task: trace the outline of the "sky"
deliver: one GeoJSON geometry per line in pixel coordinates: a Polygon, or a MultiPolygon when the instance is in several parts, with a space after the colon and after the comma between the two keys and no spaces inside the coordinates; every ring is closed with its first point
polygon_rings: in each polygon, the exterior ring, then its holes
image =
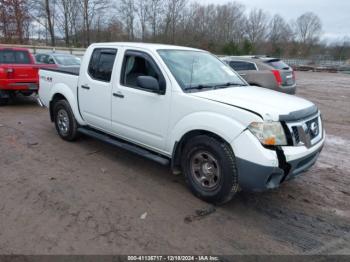
{"type": "MultiPolygon", "coordinates": [[[[322,39],[328,42],[339,41],[345,36],[350,38],[350,0],[236,0],[247,7],[247,10],[254,8],[261,8],[272,16],[277,13],[283,16],[288,21],[294,20],[303,13],[311,11],[318,15],[322,19],[323,31],[322,39]]],[[[232,1],[230,0],[196,0],[200,3],[207,3],[222,4],[232,1]]]]}

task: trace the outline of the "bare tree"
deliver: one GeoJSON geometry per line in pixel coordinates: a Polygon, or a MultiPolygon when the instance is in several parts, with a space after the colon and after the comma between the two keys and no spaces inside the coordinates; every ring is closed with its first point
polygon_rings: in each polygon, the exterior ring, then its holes
{"type": "Polygon", "coordinates": [[[254,9],[247,13],[244,5],[234,1],[223,4],[205,4],[201,1],[179,0],[0,0],[0,36],[1,42],[11,43],[16,42],[24,43],[28,41],[30,32],[37,38],[33,41],[41,42],[45,39],[47,44],[73,46],[86,46],[95,41],[114,41],[119,40],[163,42],[197,47],[213,51],[217,53],[234,54],[252,54],[257,51],[275,55],[302,55],[306,57],[313,53],[327,50],[329,54],[338,57],[346,57],[349,53],[349,46],[344,44],[330,45],[318,41],[322,31],[321,20],[314,13],[306,13],[302,15],[292,24],[286,22],[280,15],[274,15],[270,22],[268,16],[262,9],[254,9]],[[114,9],[109,8],[113,2],[114,9]]]}
{"type": "Polygon", "coordinates": [[[316,43],[319,39],[319,37],[322,31],[322,24],[320,18],[315,14],[311,12],[308,12],[298,17],[295,23],[295,31],[297,38],[299,42],[305,45],[312,45],[316,43]]]}
{"type": "Polygon", "coordinates": [[[60,13],[57,17],[58,21],[59,22],[64,33],[66,46],[69,46],[70,42],[70,27],[69,25],[70,21],[69,16],[71,9],[71,0],[59,0],[58,4],[59,10],[60,8],[60,13]]]}
{"type": "Polygon", "coordinates": [[[30,18],[28,14],[28,10],[29,6],[26,0],[0,0],[0,37],[3,36],[6,41],[11,42],[17,42],[21,43],[26,42],[29,36],[27,30],[28,26],[30,22],[30,18]]]}
{"type": "Polygon", "coordinates": [[[343,39],[339,41],[336,42],[330,46],[333,55],[335,59],[340,60],[345,60],[347,57],[349,60],[350,56],[350,38],[348,37],[343,37],[343,39]]]}
{"type": "Polygon", "coordinates": [[[69,24],[69,30],[73,43],[75,46],[78,45],[79,40],[78,35],[78,31],[79,31],[81,27],[81,23],[79,23],[81,19],[81,10],[79,5],[79,1],[81,0],[70,0],[69,3],[69,10],[70,10],[68,14],[69,24]]]}
{"type": "Polygon", "coordinates": [[[158,28],[161,18],[161,16],[164,11],[164,4],[163,6],[164,1],[162,0],[148,0],[147,4],[148,14],[148,20],[151,26],[152,33],[152,37],[153,41],[155,41],[157,33],[158,33],[158,28]]]}
{"type": "Polygon", "coordinates": [[[44,0],[44,5],[47,22],[47,24],[48,30],[50,34],[51,44],[53,46],[55,46],[55,38],[54,23],[54,19],[53,12],[54,14],[55,3],[52,1],[48,0],[44,0]]]}
{"type": "Polygon", "coordinates": [[[55,15],[56,1],[54,0],[31,0],[30,2],[29,0],[30,6],[30,17],[39,24],[43,27],[45,28],[46,33],[48,32],[50,36],[50,43],[53,47],[55,44],[55,15]]]}
{"type": "Polygon", "coordinates": [[[269,40],[273,43],[283,43],[288,42],[292,39],[293,35],[293,34],[292,30],[290,26],[280,15],[276,14],[272,19],[270,22],[269,27],[269,31],[268,36],[269,40]]]}
{"type": "Polygon", "coordinates": [[[249,40],[254,46],[259,42],[263,40],[266,36],[268,18],[266,14],[263,10],[259,9],[254,9],[252,10],[251,10],[248,16],[246,24],[246,30],[247,36],[249,40]]]}
{"type": "Polygon", "coordinates": [[[293,40],[294,35],[290,25],[279,15],[277,13],[271,20],[268,27],[269,28],[268,33],[268,41],[267,45],[270,45],[269,52],[277,56],[281,56],[286,53],[290,46],[289,43],[291,43],[293,40]]]}
{"type": "Polygon", "coordinates": [[[149,5],[148,4],[148,0],[136,0],[136,6],[135,8],[140,22],[141,30],[141,38],[143,42],[145,39],[146,32],[147,28],[148,15],[149,11],[148,9],[149,5]]]}
{"type": "Polygon", "coordinates": [[[105,9],[109,8],[109,0],[82,0],[81,3],[83,22],[83,30],[84,42],[84,46],[86,46],[90,45],[91,41],[91,30],[92,22],[93,22],[96,15],[96,14],[100,14],[101,15],[105,9]]]}
{"type": "Polygon", "coordinates": [[[127,32],[128,40],[134,40],[135,36],[134,32],[135,22],[135,15],[136,9],[134,0],[119,0],[118,6],[117,10],[120,18],[123,23],[125,28],[127,32]]]}
{"type": "Polygon", "coordinates": [[[180,18],[181,14],[181,13],[185,7],[186,3],[186,0],[167,0],[167,6],[166,8],[167,10],[165,30],[165,34],[167,35],[169,30],[169,26],[171,29],[171,43],[175,43],[175,39],[176,27],[180,18]]]}
{"type": "Polygon", "coordinates": [[[239,42],[243,39],[244,31],[242,29],[246,23],[246,20],[244,16],[244,8],[240,3],[233,2],[217,7],[217,14],[216,18],[217,24],[215,30],[221,31],[221,39],[226,42],[239,42]]]}
{"type": "Polygon", "coordinates": [[[83,18],[83,28],[84,42],[84,46],[86,46],[90,44],[90,30],[91,16],[94,14],[90,14],[90,12],[91,8],[93,13],[95,9],[94,7],[94,3],[90,0],[82,0],[81,3],[83,18]],[[93,5],[93,7],[90,6],[93,5]]]}

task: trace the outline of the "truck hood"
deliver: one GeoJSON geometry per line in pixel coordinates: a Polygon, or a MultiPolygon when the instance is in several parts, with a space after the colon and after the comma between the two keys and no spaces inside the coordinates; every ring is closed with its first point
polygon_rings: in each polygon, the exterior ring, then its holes
{"type": "Polygon", "coordinates": [[[250,111],[259,115],[265,120],[277,121],[282,119],[287,120],[295,120],[317,112],[317,107],[309,101],[298,97],[254,86],[244,86],[240,87],[236,87],[191,93],[191,95],[202,98],[230,105],[250,111]]]}

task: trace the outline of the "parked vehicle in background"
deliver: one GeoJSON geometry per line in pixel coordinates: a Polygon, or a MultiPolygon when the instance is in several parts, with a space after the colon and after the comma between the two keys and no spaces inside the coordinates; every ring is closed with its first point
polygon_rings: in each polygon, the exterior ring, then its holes
{"type": "Polygon", "coordinates": [[[58,67],[79,67],[80,65],[80,58],[77,57],[73,55],[69,54],[59,53],[53,52],[51,53],[39,53],[35,55],[36,62],[39,64],[53,64],[57,66],[58,67]]]}
{"type": "MultiPolygon", "coordinates": [[[[36,65],[33,57],[30,53],[28,49],[22,48],[4,48],[0,46],[0,105],[7,104],[10,98],[15,96],[19,93],[23,95],[28,96],[38,91],[38,69],[44,66],[36,65]]],[[[44,67],[55,67],[55,65],[47,65],[44,67]]]]}
{"type": "Polygon", "coordinates": [[[232,56],[222,58],[222,60],[228,64],[232,68],[240,74],[249,84],[266,88],[290,94],[295,94],[296,90],[296,83],[295,74],[294,70],[280,59],[263,56],[240,56],[236,57],[232,56]]]}
{"type": "Polygon", "coordinates": [[[256,87],[249,86],[227,65],[206,51],[183,47],[153,44],[135,43],[100,43],[91,45],[85,53],[79,73],[69,72],[65,69],[49,70],[40,70],[40,85],[39,96],[43,105],[49,107],[50,116],[60,137],[67,141],[73,141],[82,133],[123,148],[163,164],[170,164],[174,172],[182,171],[191,190],[195,195],[208,202],[223,203],[231,199],[240,189],[258,191],[276,188],[282,183],[294,178],[312,166],[316,161],[323,146],[325,138],[320,112],[314,104],[304,99],[256,87]]]}

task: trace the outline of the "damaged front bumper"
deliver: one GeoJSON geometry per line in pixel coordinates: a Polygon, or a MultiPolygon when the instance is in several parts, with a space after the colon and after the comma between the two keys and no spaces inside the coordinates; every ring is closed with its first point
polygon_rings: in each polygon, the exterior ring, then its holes
{"type": "Polygon", "coordinates": [[[241,134],[238,138],[233,141],[231,145],[235,153],[239,184],[242,189],[248,191],[263,191],[279,187],[284,182],[292,179],[304,172],[314,165],[323,147],[325,139],[324,129],[322,138],[318,143],[309,148],[305,146],[285,146],[268,149],[262,146],[258,140],[247,130],[241,134]]]}

